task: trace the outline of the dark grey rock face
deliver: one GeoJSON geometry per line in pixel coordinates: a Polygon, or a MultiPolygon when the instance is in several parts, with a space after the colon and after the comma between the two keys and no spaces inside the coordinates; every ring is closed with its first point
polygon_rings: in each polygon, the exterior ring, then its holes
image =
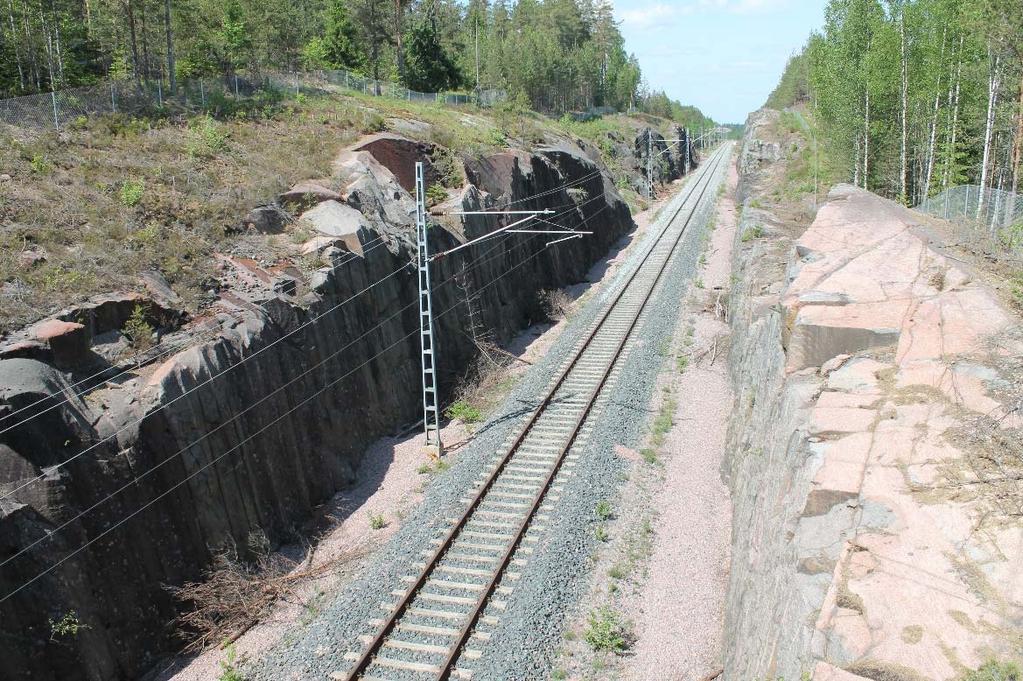
{"type": "MultiPolygon", "coordinates": [[[[284,290],[280,275],[242,258],[223,257],[219,297],[212,313],[175,334],[191,340],[190,347],[79,398],[71,388],[86,370],[59,371],[45,356],[0,359],[0,431],[37,413],[33,419],[0,434],[0,570],[0,677],[18,681],[133,679],[176,646],[172,624],[177,606],[164,587],[199,578],[217,551],[230,546],[244,553],[256,537],[276,543],[293,537],[315,507],[352,482],[362,452],[372,440],[420,417],[417,297],[412,231],[414,203],[397,178],[368,151],[351,150],[338,157],[333,181],[370,226],[357,232],[361,247],[284,290]],[[53,633],[52,624],[71,612],[82,625],[74,636],[53,633]],[[58,394],[72,396],[65,402],[42,398],[58,394]]],[[[600,166],[580,149],[560,144],[537,153],[511,152],[483,160],[467,174],[479,187],[464,190],[460,203],[469,208],[517,202],[515,208],[555,208],[554,223],[595,232],[592,237],[547,248],[545,236],[507,235],[437,261],[433,272],[441,385],[448,390],[478,353],[467,333],[466,290],[475,295],[476,314],[500,341],[542,316],[536,292],[577,282],[632,224],[629,210],[600,166]]],[[[499,219],[483,216],[430,230],[435,252],[495,229],[499,219]]],[[[100,306],[83,322],[99,331],[122,323],[136,303],[100,306]]]]}

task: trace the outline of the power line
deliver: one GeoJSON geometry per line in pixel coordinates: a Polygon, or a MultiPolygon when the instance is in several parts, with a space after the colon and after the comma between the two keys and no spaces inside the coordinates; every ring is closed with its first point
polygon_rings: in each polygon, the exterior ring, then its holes
{"type": "MultiPolygon", "coordinates": [[[[178,345],[166,349],[146,360],[148,364],[185,350],[191,347],[197,347],[211,338],[204,339],[200,338],[199,342],[192,342],[196,339],[191,339],[178,345]]],[[[66,396],[51,405],[13,424],[0,429],[0,435],[23,425],[69,401],[70,397],[66,396]]],[[[8,414],[0,417],[0,424],[9,419],[48,400],[56,398],[58,394],[67,394],[63,389],[61,393],[45,396],[8,414]]],[[[353,252],[349,253],[350,258],[331,265],[333,270],[358,258],[363,257],[383,243],[379,243],[367,249],[368,245],[383,239],[381,235],[363,245],[363,256],[353,252]]],[[[75,389],[110,371],[112,367],[107,367],[67,387],[79,398],[86,391],[78,392],[75,389]]],[[[114,375],[102,381],[91,389],[110,383],[116,379],[137,369],[137,365],[132,367],[126,367],[114,375]]],[[[256,305],[261,311],[266,312],[262,305],[256,305]]],[[[212,336],[216,335],[219,331],[213,329],[212,336]]]]}
{"type": "MultiPolygon", "coordinates": [[[[286,412],[247,437],[119,521],[0,599],[1,604],[52,571],[171,493],[201,473],[310,402],[331,387],[413,336],[419,331],[415,330],[407,334],[345,374],[327,384],[286,412]]],[[[218,426],[198,438],[86,509],[0,563],[1,568],[64,529],[171,461],[297,381],[316,370],[389,321],[413,306],[413,301],[347,345],[218,426]]],[[[546,251],[541,249],[483,286],[478,291],[483,291],[546,251]]],[[[439,314],[438,320],[461,305],[461,300],[439,314]]],[[[535,235],[512,248],[516,248],[535,239],[535,235]]],[[[604,211],[605,207],[586,220],[594,219],[604,211]]],[[[455,278],[451,277],[441,284],[447,284],[455,278]]]]}

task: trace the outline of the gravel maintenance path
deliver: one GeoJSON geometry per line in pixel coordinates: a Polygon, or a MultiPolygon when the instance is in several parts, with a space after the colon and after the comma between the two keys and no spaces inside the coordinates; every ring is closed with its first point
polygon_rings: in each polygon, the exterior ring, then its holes
{"type": "Polygon", "coordinates": [[[647,567],[648,578],[641,591],[635,629],[637,640],[622,677],[636,681],[663,680],[694,681],[706,678],[720,668],[724,610],[729,571],[732,508],[728,488],[722,478],[727,427],[733,402],[727,368],[729,327],[715,303],[718,292],[728,290],[737,215],[733,197],[737,176],[731,165],[726,192],[718,206],[717,218],[701,275],[705,291],[688,325],[693,330],[689,366],[674,382],[676,413],[664,446],[664,479],[652,502],[658,513],[653,525],[655,538],[647,567]]]}
{"type": "MultiPolygon", "coordinates": [[[[551,514],[512,593],[508,595],[499,622],[491,628],[483,657],[473,664],[473,679],[533,679],[547,677],[565,613],[581,593],[594,544],[595,508],[599,501],[614,496],[625,466],[615,452],[615,445],[637,443],[643,434],[649,397],[664,357],[660,349],[672,335],[683,294],[692,281],[718,184],[722,181],[726,165],[704,164],[715,170],[707,200],[702,202],[676,250],[624,356],[616,369],[616,386],[591,425],[589,435],[570,477],[564,479],[556,514],[551,514]]],[[[295,628],[266,657],[245,667],[246,677],[255,680],[344,678],[344,671],[352,664],[346,655],[361,649],[365,638],[394,601],[393,592],[404,588],[403,578],[416,572],[414,564],[433,548],[432,539],[443,534],[450,518],[457,517],[464,506],[459,500],[472,491],[474,481],[486,475],[502,445],[514,433],[583,334],[632,271],[632,262],[647,249],[640,247],[619,270],[610,284],[590,299],[543,358],[525,376],[499,410],[447,471],[439,474],[420,505],[362,573],[302,627],[295,628]]],[[[663,212],[670,218],[686,192],[681,193],[663,212]]],[[[425,678],[410,672],[397,672],[390,679],[425,678]]],[[[660,230],[652,228],[644,239],[652,239],[660,230]]],[[[418,642],[431,646],[426,632],[418,642]]]]}

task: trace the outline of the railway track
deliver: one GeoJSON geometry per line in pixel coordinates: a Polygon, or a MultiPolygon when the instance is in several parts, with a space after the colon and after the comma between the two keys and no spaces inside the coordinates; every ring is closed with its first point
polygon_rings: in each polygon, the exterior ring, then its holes
{"type": "Polygon", "coordinates": [[[376,633],[361,637],[362,651],[345,653],[345,658],[353,663],[347,672],[335,673],[331,678],[370,681],[471,678],[473,661],[480,658],[511,593],[549,517],[542,506],[556,503],[562,489],[555,483],[560,471],[574,466],[573,448],[582,444],[588,433],[587,420],[598,407],[601,394],[678,246],[728,154],[728,145],[722,145],[695,175],[673,213],[623,285],[569,355],[539,403],[503,449],[504,453],[487,476],[477,481],[475,494],[462,500],[466,507],[460,518],[452,518],[444,536],[434,540],[435,549],[425,551],[424,561],[412,566],[414,573],[404,578],[406,587],[391,592],[396,601],[379,604],[384,617],[370,622],[376,633]]]}

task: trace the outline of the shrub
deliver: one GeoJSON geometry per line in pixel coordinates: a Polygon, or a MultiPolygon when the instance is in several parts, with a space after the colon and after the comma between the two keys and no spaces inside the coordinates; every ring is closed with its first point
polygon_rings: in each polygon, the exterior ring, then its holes
{"type": "Polygon", "coordinates": [[[442,184],[436,183],[429,186],[426,190],[426,198],[429,205],[435,205],[447,200],[448,196],[447,192],[442,184]]]}
{"type": "Polygon", "coordinates": [[[382,514],[371,514],[369,517],[370,527],[374,530],[379,530],[385,528],[388,524],[385,518],[382,514]]]}
{"type": "Polygon", "coordinates": [[[199,158],[211,158],[228,149],[229,133],[224,130],[222,125],[207,114],[194,119],[189,123],[190,135],[186,148],[188,155],[199,158]]]}
{"type": "Polygon", "coordinates": [[[613,515],[613,510],[611,504],[605,500],[601,500],[595,507],[595,513],[598,518],[603,521],[609,520],[613,515]]]}
{"type": "Polygon", "coordinates": [[[152,337],[154,330],[152,326],[146,321],[145,311],[142,305],[136,305],[133,310],[132,314],[126,322],[124,326],[124,333],[127,337],[132,347],[141,353],[154,345],[152,337]]]}
{"type": "Polygon", "coordinates": [[[45,157],[40,154],[35,154],[30,161],[30,166],[33,173],[40,174],[48,174],[52,169],[52,165],[45,157]]]}
{"type": "Polygon", "coordinates": [[[137,206],[142,200],[145,190],[145,185],[143,180],[139,179],[129,179],[122,183],[119,194],[119,199],[122,205],[129,207],[137,206]]]}
{"type": "Polygon", "coordinates": [[[445,411],[445,415],[450,419],[456,419],[467,424],[477,423],[483,421],[483,414],[478,408],[464,401],[456,401],[445,411]]]}
{"type": "Polygon", "coordinates": [[[597,540],[601,542],[606,542],[610,540],[610,536],[606,529],[602,526],[598,526],[595,530],[594,535],[597,540]]]}
{"type": "Polygon", "coordinates": [[[587,627],[585,631],[585,640],[594,650],[611,652],[618,654],[624,652],[627,646],[626,635],[626,626],[622,621],[620,615],[608,606],[602,606],[589,614],[587,627]]]}

